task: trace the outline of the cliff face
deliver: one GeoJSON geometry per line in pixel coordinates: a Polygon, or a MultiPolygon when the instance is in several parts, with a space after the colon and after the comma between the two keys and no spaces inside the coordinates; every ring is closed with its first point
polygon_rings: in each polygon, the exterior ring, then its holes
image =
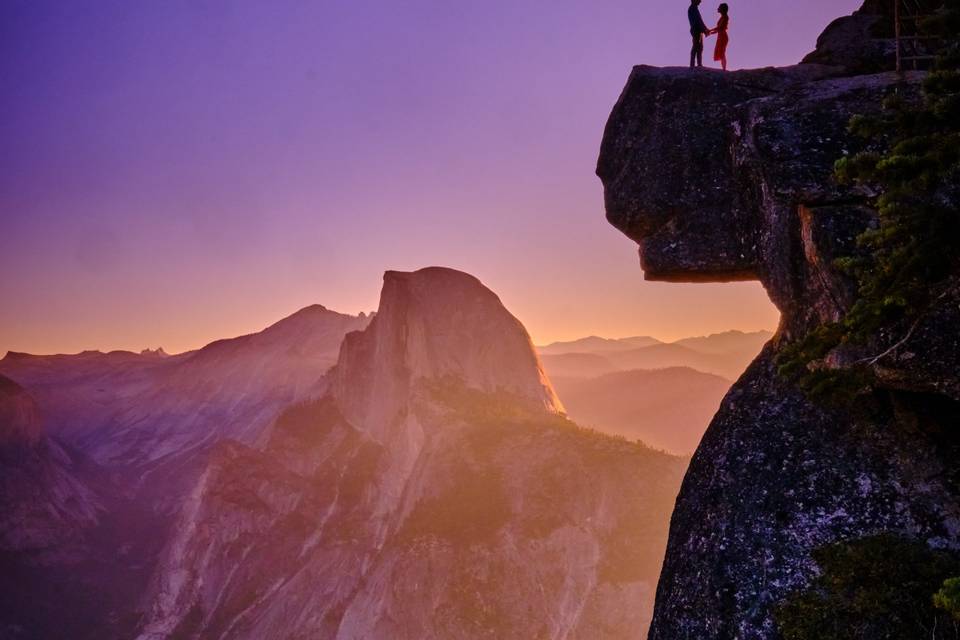
{"type": "Polygon", "coordinates": [[[481,637],[642,638],[650,618],[653,588],[666,535],[666,517],[684,465],[681,459],[580,429],[566,420],[523,327],[477,279],[448,269],[428,269],[412,273],[386,273],[379,312],[367,331],[347,336],[325,397],[291,408],[278,420],[262,452],[228,442],[215,449],[210,465],[181,514],[148,594],[141,638],[477,638],[481,637]]]}
{"type": "Polygon", "coordinates": [[[19,638],[62,633],[64,623],[75,620],[75,610],[60,597],[52,597],[53,587],[68,592],[80,586],[61,567],[75,567],[91,554],[87,538],[103,519],[104,506],[97,478],[91,478],[86,460],[45,433],[42,414],[34,399],[20,385],[0,375],[0,638],[19,638]]]}
{"type": "Polygon", "coordinates": [[[101,506],[95,493],[78,478],[74,468],[79,465],[74,456],[45,434],[40,411],[32,397],[20,386],[8,378],[0,375],[0,552],[43,554],[55,550],[64,551],[66,546],[76,544],[83,530],[96,524],[101,506]]]}
{"type": "MultiPolygon", "coordinates": [[[[883,40],[847,38],[846,30],[874,28],[884,20],[878,3],[867,3],[857,15],[831,25],[808,60],[823,63],[725,74],[635,67],[607,126],[597,171],[604,184],[608,220],[640,245],[641,263],[648,279],[682,282],[760,280],[783,315],[779,331],[727,396],[694,457],[676,505],[651,635],[651,639],[777,638],[770,608],[793,590],[807,585],[815,570],[810,550],[826,543],[890,530],[945,547],[960,547],[960,487],[956,462],[960,441],[955,426],[960,418],[957,323],[960,319],[957,287],[948,287],[903,343],[886,353],[907,334],[879,335],[859,353],[832,353],[831,366],[844,367],[851,359],[885,353],[872,365],[883,387],[855,407],[840,409],[816,405],[776,372],[775,358],[783,345],[821,323],[841,317],[851,302],[853,284],[832,265],[835,258],[855,252],[855,236],[875,222],[875,213],[866,206],[870,192],[837,184],[832,178],[834,160],[863,148],[846,130],[852,114],[876,112],[898,82],[894,73],[860,74],[889,61],[883,40]]],[[[916,96],[919,76],[907,74],[901,93],[916,96]]]]}

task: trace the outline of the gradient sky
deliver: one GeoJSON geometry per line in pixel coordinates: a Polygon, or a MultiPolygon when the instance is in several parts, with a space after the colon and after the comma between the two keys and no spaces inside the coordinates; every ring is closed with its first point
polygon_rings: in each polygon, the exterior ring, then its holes
{"type": "MultiPolygon", "coordinates": [[[[491,0],[480,2],[425,0],[195,0],[66,2],[62,0],[6,0],[0,4],[0,324],[0,351],[54,352],[162,346],[174,353],[215,339],[256,330],[312,302],[349,313],[375,309],[383,270],[445,265],[473,273],[496,291],[540,343],[590,334],[613,336],[649,334],[668,339],[732,328],[773,328],[778,316],[758,284],[672,285],[643,283],[634,245],[604,222],[601,185],[593,174],[603,126],[633,64],[684,64],[689,49],[684,0],[491,0]]],[[[755,0],[731,4],[731,66],[789,65],[813,48],[816,37],[831,19],[856,9],[860,0],[755,0]]],[[[712,24],[714,4],[703,4],[704,16],[712,24]]]]}

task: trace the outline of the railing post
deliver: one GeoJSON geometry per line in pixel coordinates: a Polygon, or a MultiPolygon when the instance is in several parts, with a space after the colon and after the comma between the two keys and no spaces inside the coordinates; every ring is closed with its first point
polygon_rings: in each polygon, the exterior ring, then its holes
{"type": "Polygon", "coordinates": [[[904,70],[900,63],[900,0],[893,0],[893,29],[894,41],[897,52],[897,74],[904,70]]]}
{"type": "Polygon", "coordinates": [[[896,61],[896,73],[902,73],[901,48],[901,34],[900,11],[900,0],[894,0],[895,39],[896,61]]]}

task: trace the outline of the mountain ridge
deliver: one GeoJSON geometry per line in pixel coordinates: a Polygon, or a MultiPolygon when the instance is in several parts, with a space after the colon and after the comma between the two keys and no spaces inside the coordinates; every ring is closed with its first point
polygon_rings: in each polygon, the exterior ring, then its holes
{"type": "Polygon", "coordinates": [[[214,433],[228,433],[244,442],[255,442],[282,406],[320,390],[322,376],[335,361],[344,335],[367,325],[369,318],[336,313],[320,305],[308,306],[258,332],[213,342],[200,349],[166,357],[123,352],[86,351],[73,355],[37,356],[19,353],[0,360],[0,372],[18,381],[36,397],[46,411],[49,430],[104,463],[141,464],[155,462],[176,451],[204,445],[214,433]],[[207,406],[203,415],[195,413],[196,406],[207,406]]]}

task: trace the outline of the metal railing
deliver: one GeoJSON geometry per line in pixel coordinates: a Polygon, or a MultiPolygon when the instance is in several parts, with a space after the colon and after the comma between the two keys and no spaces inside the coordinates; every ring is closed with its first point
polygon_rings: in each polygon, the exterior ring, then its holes
{"type": "Polygon", "coordinates": [[[910,64],[915,71],[935,60],[935,46],[929,46],[941,38],[938,36],[923,34],[921,30],[921,24],[924,19],[931,17],[933,8],[927,3],[922,4],[920,0],[894,0],[895,39],[896,43],[896,69],[898,73],[904,71],[905,65],[910,64]]]}

